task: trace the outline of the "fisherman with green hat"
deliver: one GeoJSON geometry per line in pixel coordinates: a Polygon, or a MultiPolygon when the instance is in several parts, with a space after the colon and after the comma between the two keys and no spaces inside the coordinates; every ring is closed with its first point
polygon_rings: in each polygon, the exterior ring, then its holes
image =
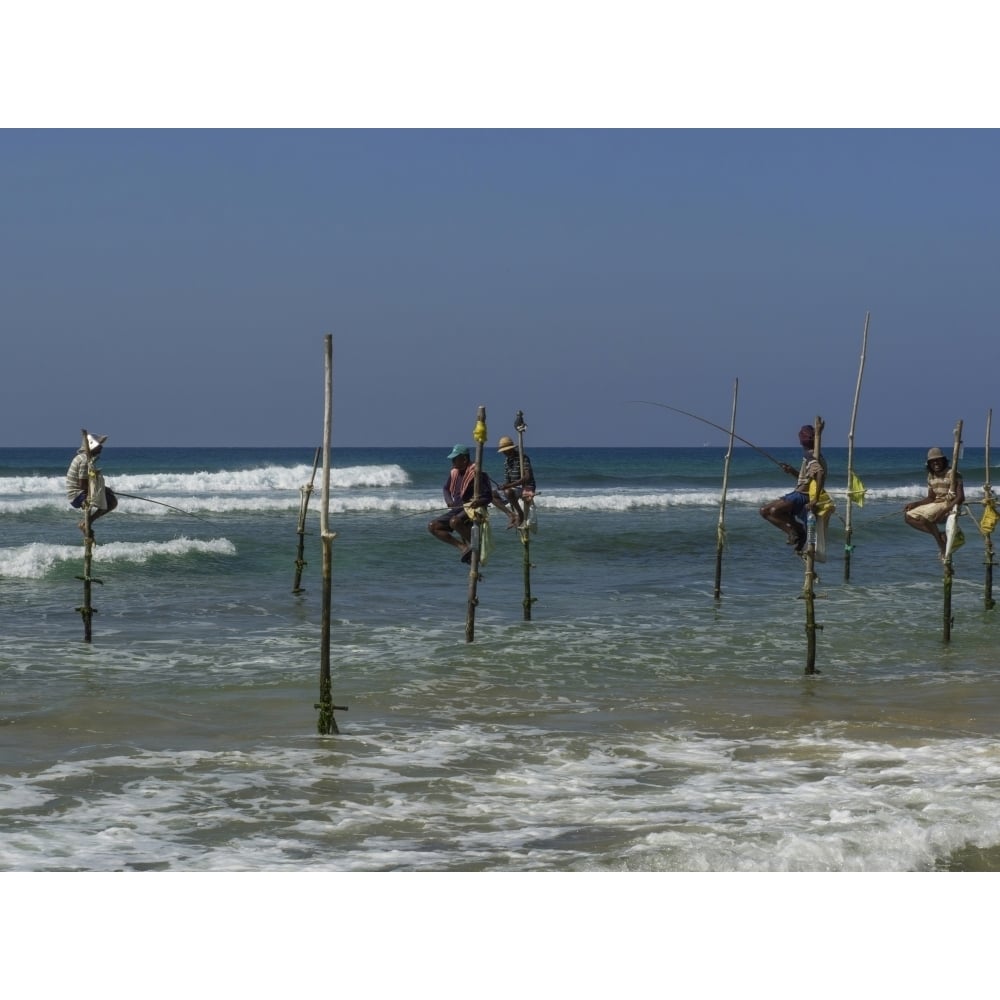
{"type": "Polygon", "coordinates": [[[456,443],[447,457],[451,460],[452,468],[443,488],[446,512],[428,523],[428,529],[435,538],[460,550],[462,563],[470,563],[472,555],[471,539],[472,521],[468,511],[475,506],[486,507],[493,501],[490,477],[484,472],[478,472],[478,496],[476,487],[478,467],[471,461],[469,447],[456,443]]]}

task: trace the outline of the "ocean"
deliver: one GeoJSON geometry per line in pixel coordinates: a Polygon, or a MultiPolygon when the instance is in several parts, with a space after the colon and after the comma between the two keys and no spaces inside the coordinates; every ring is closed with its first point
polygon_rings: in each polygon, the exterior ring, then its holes
{"type": "MultiPolygon", "coordinates": [[[[330,507],[333,541],[331,666],[338,735],[317,734],[321,634],[320,468],[307,514],[302,593],[293,593],[301,490],[311,477],[315,445],[296,448],[107,448],[99,464],[113,490],[133,495],[95,526],[93,641],[82,641],[82,538],[62,484],[74,447],[0,449],[0,870],[8,872],[391,872],[892,872],[981,871],[1000,869],[1000,611],[986,608],[984,542],[971,515],[962,518],[966,544],[956,553],[950,641],[943,641],[942,569],[933,541],[902,523],[902,505],[925,494],[924,448],[858,448],[854,465],[868,490],[864,507],[853,507],[850,576],[845,580],[846,448],[827,448],[830,491],[837,505],[816,587],[816,675],[807,676],[803,563],[757,509],[793,485],[771,460],[751,448],[736,447],[729,472],[719,599],[713,594],[725,448],[531,448],[538,486],[536,531],[529,532],[530,619],[525,616],[525,545],[497,511],[491,520],[494,545],[475,590],[474,641],[468,643],[469,569],[425,528],[441,507],[451,441],[436,448],[332,448],[330,507]]],[[[973,515],[986,480],[983,451],[967,447],[960,463],[973,515]]],[[[504,465],[488,443],[484,467],[496,479],[504,465]]],[[[797,468],[798,448],[767,449],[797,468]]]]}

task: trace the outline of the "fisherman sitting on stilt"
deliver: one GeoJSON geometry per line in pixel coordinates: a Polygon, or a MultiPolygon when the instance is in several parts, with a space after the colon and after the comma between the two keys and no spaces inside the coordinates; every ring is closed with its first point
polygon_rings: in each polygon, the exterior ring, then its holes
{"type": "Polygon", "coordinates": [[[946,554],[946,538],[938,526],[947,522],[950,514],[965,503],[964,485],[960,472],[951,469],[949,460],[940,448],[934,447],[927,452],[927,494],[922,499],[908,503],[904,508],[904,520],[911,527],[934,536],[942,560],[946,554]]]}
{"type": "Polygon", "coordinates": [[[527,454],[519,451],[517,446],[509,436],[502,436],[498,443],[498,450],[505,458],[504,482],[499,488],[509,504],[513,513],[510,527],[522,527],[525,522],[525,512],[522,508],[520,501],[524,502],[525,509],[532,502],[536,491],[536,485],[530,460],[527,454]]]}
{"type": "Polygon", "coordinates": [[[781,468],[788,474],[797,477],[795,489],[761,508],[760,513],[766,520],[778,527],[788,535],[788,545],[794,545],[796,554],[801,554],[805,548],[807,537],[805,522],[808,512],[815,509],[815,504],[810,498],[810,484],[816,482],[815,495],[819,498],[823,491],[827,470],[827,463],[822,455],[816,456],[812,455],[815,439],[815,432],[812,425],[805,425],[800,429],[799,440],[804,450],[802,462],[798,472],[790,465],[781,462],[781,468]]]}
{"type": "Polygon", "coordinates": [[[460,550],[462,563],[470,563],[472,556],[472,521],[466,508],[474,503],[481,507],[487,507],[491,502],[502,507],[493,497],[489,475],[480,471],[470,457],[469,448],[457,443],[448,455],[453,467],[443,488],[447,511],[427,524],[428,530],[435,538],[460,550]]]}
{"type": "MultiPolygon", "coordinates": [[[[89,519],[91,523],[98,518],[114,510],[117,506],[117,498],[113,492],[104,482],[103,476],[94,464],[102,451],[103,444],[107,439],[106,435],[98,436],[87,434],[86,445],[79,449],[71,462],[66,475],[66,487],[68,499],[72,507],[81,510],[86,502],[90,504],[89,519]]],[[[87,531],[87,518],[79,522],[78,527],[82,533],[87,531]]],[[[92,530],[89,537],[93,538],[92,530]]]]}

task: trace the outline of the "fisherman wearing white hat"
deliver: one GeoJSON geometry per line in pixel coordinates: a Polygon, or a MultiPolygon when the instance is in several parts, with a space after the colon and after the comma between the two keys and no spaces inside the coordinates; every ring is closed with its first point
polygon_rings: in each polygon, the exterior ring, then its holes
{"type": "Polygon", "coordinates": [[[946,550],[946,539],[936,526],[945,522],[953,508],[961,506],[965,501],[962,477],[956,470],[954,474],[954,492],[952,492],[952,476],[948,460],[940,448],[930,448],[927,454],[927,475],[928,493],[924,498],[907,504],[904,508],[904,519],[909,526],[934,536],[942,558],[946,550]]]}
{"type": "MultiPolygon", "coordinates": [[[[71,506],[79,510],[87,501],[90,490],[90,473],[92,465],[101,452],[108,435],[94,435],[87,433],[87,446],[79,449],[71,462],[66,475],[66,484],[67,496],[71,506]]],[[[97,481],[92,502],[90,517],[91,522],[115,509],[117,505],[117,498],[110,488],[105,485],[101,473],[94,467],[97,481]]],[[[86,520],[81,520],[78,525],[81,532],[86,531],[86,520]]]]}

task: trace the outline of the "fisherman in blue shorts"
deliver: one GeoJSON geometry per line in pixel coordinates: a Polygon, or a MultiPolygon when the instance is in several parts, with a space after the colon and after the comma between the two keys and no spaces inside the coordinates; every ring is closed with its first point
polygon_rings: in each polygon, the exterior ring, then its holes
{"type": "Polygon", "coordinates": [[[807,536],[805,521],[809,511],[814,509],[814,504],[810,499],[810,483],[816,482],[815,496],[819,497],[823,490],[827,473],[827,463],[822,455],[814,456],[815,431],[812,425],[804,425],[799,432],[799,441],[805,452],[798,472],[788,464],[782,463],[780,468],[788,474],[797,477],[795,489],[760,508],[760,515],[789,535],[787,544],[794,546],[795,552],[801,554],[805,547],[807,536]]]}

